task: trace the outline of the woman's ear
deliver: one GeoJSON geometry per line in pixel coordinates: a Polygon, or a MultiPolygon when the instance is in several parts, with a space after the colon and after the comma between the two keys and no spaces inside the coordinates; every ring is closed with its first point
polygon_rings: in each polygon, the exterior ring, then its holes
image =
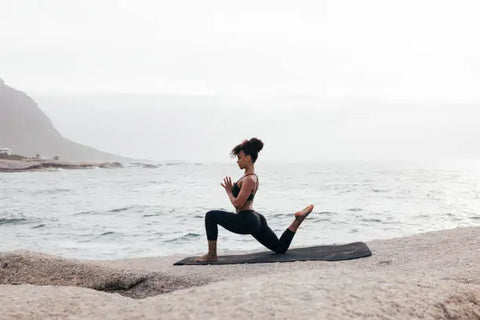
{"type": "Polygon", "coordinates": [[[248,154],[245,158],[246,160],[251,162],[252,161],[252,157],[249,155],[248,154]]]}

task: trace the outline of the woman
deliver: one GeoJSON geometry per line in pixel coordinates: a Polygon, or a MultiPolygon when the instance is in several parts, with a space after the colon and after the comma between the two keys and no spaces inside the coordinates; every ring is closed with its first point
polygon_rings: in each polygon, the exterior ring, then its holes
{"type": "Polygon", "coordinates": [[[255,137],[236,146],[231,153],[232,157],[237,156],[237,162],[240,168],[245,170],[244,176],[232,185],[231,177],[225,177],[221,185],[225,190],[231,202],[236,209],[236,213],[215,210],[207,212],[205,218],[205,222],[208,244],[208,253],[194,260],[200,262],[217,260],[217,244],[218,229],[217,224],[232,232],[239,234],[250,234],[262,244],[269,249],[277,253],[285,253],[288,249],[297,229],[303,221],[313,209],[314,205],[310,205],[294,214],[294,220],[279,239],[268,225],[264,216],[254,211],[253,206],[253,200],[259,185],[258,178],[255,173],[254,164],[258,156],[258,152],[263,149],[263,142],[255,137]]]}

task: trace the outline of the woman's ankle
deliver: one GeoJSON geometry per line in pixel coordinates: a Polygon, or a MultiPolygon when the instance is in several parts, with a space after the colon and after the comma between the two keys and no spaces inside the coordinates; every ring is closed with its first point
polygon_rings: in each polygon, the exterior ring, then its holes
{"type": "Polygon", "coordinates": [[[288,228],[289,231],[290,229],[290,231],[295,233],[298,229],[299,225],[297,222],[298,221],[294,221],[288,228]]]}

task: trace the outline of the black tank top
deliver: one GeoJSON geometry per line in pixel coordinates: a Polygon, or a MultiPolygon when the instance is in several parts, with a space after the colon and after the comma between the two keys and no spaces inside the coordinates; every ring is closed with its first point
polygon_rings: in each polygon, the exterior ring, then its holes
{"type": "MultiPolygon", "coordinates": [[[[236,197],[237,197],[240,191],[240,189],[237,183],[237,182],[235,182],[232,189],[232,194],[236,197]]],[[[247,199],[247,201],[253,201],[255,195],[256,194],[252,192],[247,199]]],[[[251,173],[251,174],[248,174],[238,180],[238,182],[242,179],[247,176],[250,175],[254,174],[257,178],[257,184],[258,182],[258,177],[255,173],[251,173]]],[[[258,190],[258,187],[257,188],[258,190]]]]}

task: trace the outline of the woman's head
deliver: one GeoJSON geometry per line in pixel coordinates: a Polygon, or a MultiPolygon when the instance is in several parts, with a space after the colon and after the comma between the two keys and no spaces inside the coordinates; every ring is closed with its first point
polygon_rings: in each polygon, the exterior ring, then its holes
{"type": "Polygon", "coordinates": [[[257,160],[258,156],[258,152],[262,150],[263,146],[263,142],[256,138],[252,138],[249,140],[245,140],[240,144],[233,148],[231,152],[231,156],[233,157],[237,156],[239,165],[245,167],[243,166],[251,160],[252,165],[257,160]]]}

